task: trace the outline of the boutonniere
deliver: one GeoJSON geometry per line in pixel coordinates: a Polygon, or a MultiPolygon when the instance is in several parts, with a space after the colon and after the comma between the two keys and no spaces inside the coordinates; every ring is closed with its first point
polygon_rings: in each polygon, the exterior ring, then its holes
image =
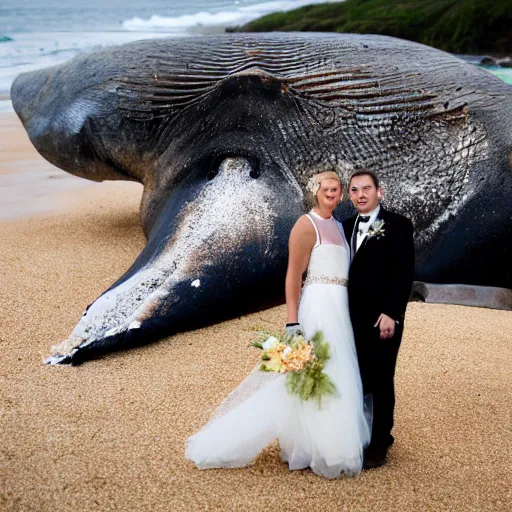
{"type": "Polygon", "coordinates": [[[377,239],[384,236],[385,234],[384,223],[385,225],[384,220],[378,220],[374,221],[367,231],[367,237],[370,238],[374,237],[377,239]]]}

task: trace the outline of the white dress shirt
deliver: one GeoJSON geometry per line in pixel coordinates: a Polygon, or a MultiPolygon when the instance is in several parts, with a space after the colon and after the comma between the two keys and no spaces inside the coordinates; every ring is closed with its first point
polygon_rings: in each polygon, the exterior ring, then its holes
{"type": "MultiPolygon", "coordinates": [[[[358,226],[358,230],[356,234],[356,252],[359,248],[366,237],[369,229],[372,224],[376,220],[380,210],[380,203],[373,211],[363,216],[370,216],[369,220],[366,222],[360,222],[358,226]]],[[[357,219],[361,216],[359,214],[356,221],[357,224],[357,219]]]]}

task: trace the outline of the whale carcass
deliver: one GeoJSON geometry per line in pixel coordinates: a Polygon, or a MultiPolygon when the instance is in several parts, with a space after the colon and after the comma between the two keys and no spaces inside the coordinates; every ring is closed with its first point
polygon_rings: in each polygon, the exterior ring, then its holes
{"type": "MultiPolygon", "coordinates": [[[[388,37],[344,34],[284,34],[274,33],[141,41],[82,55],[62,65],[20,75],[12,85],[12,102],[36,149],[51,163],[73,174],[96,181],[120,179],[138,181],[145,186],[139,214],[148,243],[130,269],[88,307],[68,339],[58,345],[48,362],[75,364],[106,351],[127,348],[168,334],[273,305],[282,300],[288,237],[292,225],[307,207],[304,190],[311,174],[333,168],[346,180],[353,170],[367,166],[379,174],[386,192],[386,206],[414,220],[418,281],[512,288],[511,256],[512,224],[512,88],[486,72],[443,52],[418,44],[388,37]]],[[[342,218],[352,213],[350,204],[344,200],[338,212],[342,218]]]]}

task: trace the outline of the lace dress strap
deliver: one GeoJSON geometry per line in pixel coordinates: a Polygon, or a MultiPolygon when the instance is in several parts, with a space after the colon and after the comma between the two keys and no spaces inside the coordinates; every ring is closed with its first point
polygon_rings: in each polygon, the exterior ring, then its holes
{"type": "Polygon", "coordinates": [[[315,222],[310,214],[305,214],[305,215],[311,222],[312,223],[316,233],[316,242],[313,248],[320,246],[321,242],[321,240],[319,230],[315,222]]]}

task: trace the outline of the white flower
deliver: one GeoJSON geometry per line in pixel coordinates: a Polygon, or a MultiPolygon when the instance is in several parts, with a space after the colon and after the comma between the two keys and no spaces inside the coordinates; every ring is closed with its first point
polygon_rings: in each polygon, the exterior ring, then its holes
{"type": "Polygon", "coordinates": [[[289,347],[286,347],[283,351],[283,356],[286,356],[292,352],[292,348],[288,346],[289,347]]]}
{"type": "Polygon", "coordinates": [[[262,346],[263,350],[268,350],[274,348],[278,345],[279,341],[276,337],[272,336],[270,336],[266,341],[262,343],[262,346]]]}
{"type": "Polygon", "coordinates": [[[384,236],[385,232],[384,227],[384,221],[379,219],[374,222],[370,227],[367,232],[367,237],[370,238],[375,236],[377,238],[384,236]]]}
{"type": "Polygon", "coordinates": [[[384,221],[380,219],[377,220],[376,219],[372,225],[372,228],[376,231],[378,231],[383,228],[384,224],[384,221]]]}
{"type": "Polygon", "coordinates": [[[315,197],[320,187],[320,183],[316,181],[315,177],[311,177],[308,181],[306,189],[307,188],[315,197]]]}

